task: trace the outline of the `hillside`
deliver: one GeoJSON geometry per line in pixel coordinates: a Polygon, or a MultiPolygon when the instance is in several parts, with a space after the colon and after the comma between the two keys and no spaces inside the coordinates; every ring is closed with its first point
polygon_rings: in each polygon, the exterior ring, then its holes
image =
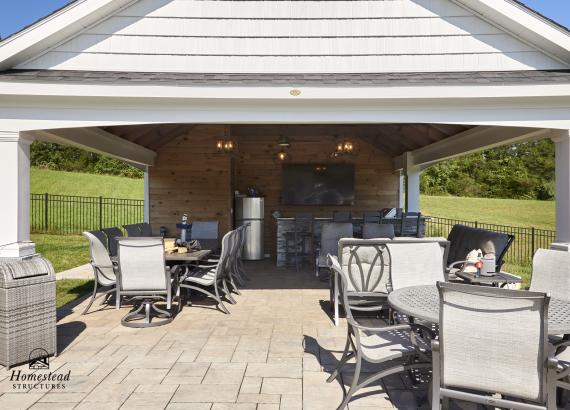
{"type": "Polygon", "coordinates": [[[144,184],[143,179],[136,179],[116,176],[80,173],[74,172],[56,171],[34,168],[31,169],[31,193],[44,193],[64,195],[91,196],[99,196],[115,198],[134,199],[143,199],[144,193],[144,184]]]}

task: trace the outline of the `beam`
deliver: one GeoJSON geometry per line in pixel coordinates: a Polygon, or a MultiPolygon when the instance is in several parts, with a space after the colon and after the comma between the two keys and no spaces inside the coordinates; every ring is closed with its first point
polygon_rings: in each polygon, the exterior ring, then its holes
{"type": "Polygon", "coordinates": [[[35,138],[42,140],[76,147],[100,154],[109,156],[135,164],[146,166],[153,166],[156,155],[156,152],[121,138],[100,128],[94,127],[87,128],[43,130],[30,132],[35,138]]]}
{"type": "MultiPolygon", "coordinates": [[[[415,150],[410,153],[413,165],[422,169],[439,162],[459,156],[465,155],[487,149],[509,144],[547,137],[553,132],[548,129],[527,128],[519,127],[506,127],[478,126],[424,147],[415,150]]],[[[394,164],[395,170],[402,170],[405,164],[403,156],[400,156],[394,159],[394,164]]]]}

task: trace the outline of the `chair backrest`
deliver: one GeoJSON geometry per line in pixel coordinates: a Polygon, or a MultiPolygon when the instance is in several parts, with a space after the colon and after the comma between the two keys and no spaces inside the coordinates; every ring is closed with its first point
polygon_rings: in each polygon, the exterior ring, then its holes
{"type": "Polygon", "coordinates": [[[200,241],[202,248],[206,249],[217,250],[220,244],[219,241],[219,221],[194,221],[192,224],[191,235],[191,239],[200,241]]]}
{"type": "Polygon", "coordinates": [[[349,325],[350,325],[356,322],[352,314],[352,310],[351,299],[348,297],[351,292],[349,286],[349,281],[348,276],[344,269],[341,267],[337,257],[328,253],[327,258],[327,263],[330,268],[338,275],[339,293],[346,316],[349,325]]]}
{"type": "Polygon", "coordinates": [[[548,353],[548,335],[547,326],[549,297],[543,293],[518,291],[450,283],[439,283],[440,301],[440,354],[441,386],[502,394],[513,397],[544,403],[546,396],[546,368],[548,353]]]}
{"type": "Polygon", "coordinates": [[[395,238],[394,225],[392,224],[366,223],[363,224],[362,231],[362,239],[387,238],[391,239],[395,238]]]}
{"type": "Polygon", "coordinates": [[[95,279],[101,286],[106,286],[114,284],[116,280],[115,272],[113,268],[113,265],[108,252],[100,238],[102,236],[105,241],[106,239],[102,231],[91,231],[89,232],[83,232],[83,235],[89,240],[91,261],[94,269],[95,279]]]}
{"type": "Polygon", "coordinates": [[[106,235],[103,231],[97,230],[93,230],[95,231],[88,231],[88,233],[89,233],[97,238],[101,243],[107,251],[108,254],[107,246],[108,248],[108,240],[106,235]]]}
{"type": "Polygon", "coordinates": [[[237,231],[233,230],[226,233],[223,237],[221,243],[221,250],[219,260],[217,265],[215,269],[216,279],[221,278],[225,275],[229,274],[229,270],[230,266],[233,248],[235,245],[236,239],[235,235],[237,231]]]}
{"type": "Polygon", "coordinates": [[[451,244],[447,262],[448,265],[455,262],[465,260],[468,253],[475,249],[481,249],[484,254],[495,253],[496,261],[496,270],[500,271],[501,267],[504,262],[504,257],[508,250],[514,240],[514,236],[507,234],[456,224],[449,233],[448,240],[451,244]]]}
{"type": "Polygon", "coordinates": [[[333,222],[338,223],[347,223],[352,221],[352,216],[351,212],[347,211],[335,211],[337,212],[333,212],[333,222]]]}
{"type": "Polygon", "coordinates": [[[116,238],[123,237],[123,233],[120,229],[116,227],[110,228],[105,228],[101,230],[106,234],[109,253],[112,257],[117,256],[117,247],[118,247],[116,238]]]}
{"type": "Polygon", "coordinates": [[[163,238],[141,237],[136,238],[123,238],[118,241],[118,254],[120,277],[120,290],[133,292],[134,291],[141,291],[145,292],[154,291],[160,291],[165,292],[170,285],[169,280],[169,276],[166,271],[164,248],[163,238]]]}
{"type": "Polygon", "coordinates": [[[421,233],[421,212],[407,212],[401,214],[399,235],[402,236],[419,237],[421,233]]]}
{"type": "Polygon", "coordinates": [[[392,289],[395,290],[411,286],[434,285],[439,281],[445,281],[445,264],[449,243],[445,241],[423,239],[423,240],[404,239],[391,241],[386,244],[390,254],[390,274],[392,289]]]}
{"type": "Polygon", "coordinates": [[[141,236],[146,237],[151,237],[153,236],[152,227],[149,223],[140,223],[138,225],[141,232],[141,236]]]}
{"type": "Polygon", "coordinates": [[[353,238],[353,223],[332,223],[327,223],[323,224],[320,237],[319,258],[318,266],[327,266],[326,255],[329,254],[335,255],[338,250],[338,243],[341,238],[353,238]]]}
{"type": "Polygon", "coordinates": [[[364,224],[371,223],[376,224],[380,223],[381,217],[381,211],[365,211],[363,215],[363,220],[364,224]]]}
{"type": "Polygon", "coordinates": [[[379,293],[388,293],[388,286],[390,282],[390,255],[386,245],[389,240],[375,239],[350,239],[344,238],[339,241],[338,246],[338,260],[339,264],[346,276],[347,281],[346,290],[350,292],[379,293]]]}
{"type": "Polygon", "coordinates": [[[564,251],[540,249],[536,251],[533,261],[532,277],[530,287],[530,291],[549,293],[551,297],[568,300],[570,299],[570,253],[564,251]]]}
{"type": "Polygon", "coordinates": [[[129,225],[123,225],[123,228],[126,230],[128,237],[141,237],[143,236],[140,228],[140,224],[131,224],[129,225]]]}

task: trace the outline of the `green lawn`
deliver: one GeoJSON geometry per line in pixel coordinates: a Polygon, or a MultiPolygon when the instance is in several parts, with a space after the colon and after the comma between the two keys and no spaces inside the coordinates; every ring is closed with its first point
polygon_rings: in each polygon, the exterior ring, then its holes
{"type": "Polygon", "coordinates": [[[445,196],[441,197],[431,196],[421,196],[421,210],[425,215],[495,224],[546,229],[555,229],[555,205],[554,201],[519,200],[505,199],[470,198],[445,196]]]}
{"type": "Polygon", "coordinates": [[[134,179],[115,176],[55,171],[32,168],[31,173],[31,180],[30,184],[32,193],[41,193],[97,197],[101,196],[111,198],[136,199],[143,199],[144,193],[144,181],[141,179],[134,179]]]}

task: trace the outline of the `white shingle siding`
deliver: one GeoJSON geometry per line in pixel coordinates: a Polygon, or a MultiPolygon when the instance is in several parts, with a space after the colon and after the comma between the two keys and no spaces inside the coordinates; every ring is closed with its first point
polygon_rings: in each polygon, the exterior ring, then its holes
{"type": "Polygon", "coordinates": [[[308,1],[257,1],[142,0],[18,68],[127,71],[242,72],[307,72],[398,72],[421,71],[486,71],[566,68],[565,66],[447,0],[308,1]]]}

